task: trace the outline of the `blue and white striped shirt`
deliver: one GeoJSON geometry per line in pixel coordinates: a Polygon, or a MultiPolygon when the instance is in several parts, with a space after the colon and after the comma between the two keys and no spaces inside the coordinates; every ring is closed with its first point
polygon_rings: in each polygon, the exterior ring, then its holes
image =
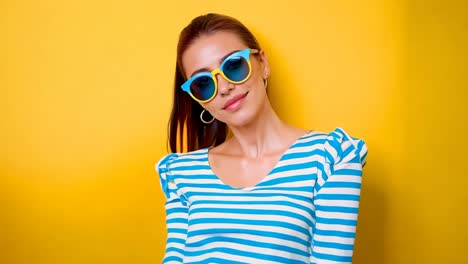
{"type": "Polygon", "coordinates": [[[211,169],[208,162],[208,148],[186,153],[173,153],[165,156],[155,166],[159,174],[161,186],[167,199],[166,203],[167,243],[163,263],[205,264],[209,263],[232,264],[256,264],[263,263],[280,264],[295,263],[299,264],[322,263],[351,263],[352,259],[360,196],[362,169],[366,162],[367,146],[363,140],[349,136],[343,129],[337,128],[330,133],[310,131],[298,138],[282,156],[279,161],[267,176],[254,187],[236,189],[222,182],[211,169]]]}

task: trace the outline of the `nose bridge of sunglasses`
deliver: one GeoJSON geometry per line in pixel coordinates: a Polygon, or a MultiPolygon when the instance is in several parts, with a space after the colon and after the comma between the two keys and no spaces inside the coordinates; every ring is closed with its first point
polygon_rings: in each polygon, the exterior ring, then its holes
{"type": "Polygon", "coordinates": [[[214,79],[216,79],[219,84],[220,79],[224,79],[224,80],[229,82],[230,81],[225,75],[220,68],[213,70],[211,73],[214,79]],[[218,78],[218,74],[220,77],[222,78],[218,78]]]}
{"type": "Polygon", "coordinates": [[[223,74],[220,68],[216,68],[218,69],[213,70],[211,73],[214,79],[215,78],[217,78],[215,77],[219,74],[223,76],[223,74]]]}

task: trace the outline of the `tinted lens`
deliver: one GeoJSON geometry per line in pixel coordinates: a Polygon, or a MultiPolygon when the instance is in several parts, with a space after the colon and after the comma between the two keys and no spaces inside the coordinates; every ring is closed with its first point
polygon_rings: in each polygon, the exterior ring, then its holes
{"type": "Polygon", "coordinates": [[[244,58],[239,56],[240,57],[234,57],[225,62],[222,70],[225,76],[232,81],[237,82],[243,81],[249,74],[249,67],[248,63],[244,58]]]}
{"type": "Polygon", "coordinates": [[[190,89],[192,94],[198,99],[204,101],[210,99],[213,95],[215,91],[215,86],[214,82],[212,78],[208,76],[201,76],[197,78],[191,83],[190,89]]]}

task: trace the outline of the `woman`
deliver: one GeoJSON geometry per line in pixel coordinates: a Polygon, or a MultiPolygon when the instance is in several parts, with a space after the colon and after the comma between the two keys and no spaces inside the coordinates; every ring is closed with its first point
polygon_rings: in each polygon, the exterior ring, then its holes
{"type": "Polygon", "coordinates": [[[351,263],[352,257],[359,201],[362,167],[365,163],[367,148],[363,140],[351,137],[338,127],[331,134],[311,130],[307,131],[285,124],[274,111],[267,96],[267,80],[270,74],[270,67],[266,56],[256,39],[248,29],[236,19],[218,14],[208,14],[196,18],[181,32],[178,45],[173,109],[170,121],[169,141],[172,153],[162,158],[156,165],[162,188],[166,196],[167,230],[168,234],[166,252],[163,263],[339,263],[351,263]],[[185,149],[189,152],[181,153],[185,149]]]}

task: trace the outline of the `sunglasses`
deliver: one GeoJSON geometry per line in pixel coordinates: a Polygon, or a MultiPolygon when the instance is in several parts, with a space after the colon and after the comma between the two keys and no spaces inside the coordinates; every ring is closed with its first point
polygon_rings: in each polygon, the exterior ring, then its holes
{"type": "Polygon", "coordinates": [[[212,100],[217,95],[218,86],[216,76],[218,73],[226,80],[234,84],[239,84],[245,82],[250,77],[252,69],[250,61],[250,54],[258,53],[259,51],[255,49],[244,49],[233,53],[224,59],[219,68],[215,69],[210,72],[204,72],[198,73],[191,77],[181,86],[182,90],[190,94],[193,99],[201,103],[206,103],[212,100]]]}

